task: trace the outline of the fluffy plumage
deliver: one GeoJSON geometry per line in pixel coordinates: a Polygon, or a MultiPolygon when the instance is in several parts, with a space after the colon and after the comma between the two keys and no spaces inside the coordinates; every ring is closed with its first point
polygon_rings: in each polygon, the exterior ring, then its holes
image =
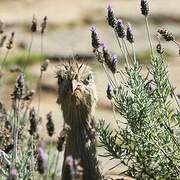
{"type": "Polygon", "coordinates": [[[101,176],[98,167],[96,156],[96,152],[94,130],[94,111],[97,98],[96,95],[95,84],[92,72],[88,66],[82,64],[80,65],[73,63],[74,64],[69,64],[59,68],[57,73],[58,83],[58,98],[57,102],[61,105],[62,110],[65,124],[69,126],[70,130],[67,137],[65,150],[63,167],[62,176],[62,180],[70,180],[68,175],[64,172],[67,172],[65,162],[66,157],[71,156],[75,159],[79,159],[81,163],[83,170],[83,180],[97,180],[101,179],[101,176]]]}

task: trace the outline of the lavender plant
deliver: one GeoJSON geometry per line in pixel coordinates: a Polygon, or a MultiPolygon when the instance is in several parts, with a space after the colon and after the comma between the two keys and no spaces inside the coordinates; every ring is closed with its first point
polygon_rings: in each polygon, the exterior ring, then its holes
{"type": "MultiPolygon", "coordinates": [[[[122,55],[125,60],[125,67],[123,71],[119,69],[117,65],[111,59],[111,55],[106,48],[99,46],[101,43],[95,28],[91,29],[93,51],[97,59],[102,65],[106,73],[109,80],[107,91],[107,96],[111,103],[115,114],[115,120],[117,123],[117,128],[113,131],[110,124],[107,125],[104,120],[100,120],[97,130],[100,141],[106,150],[106,155],[114,159],[118,159],[120,164],[125,166],[127,170],[121,172],[137,179],[180,179],[180,146],[178,134],[180,118],[180,110],[176,95],[169,80],[167,67],[164,62],[163,49],[161,44],[159,41],[157,48],[157,53],[154,52],[153,46],[151,40],[148,21],[149,7],[147,0],[141,0],[141,12],[145,17],[146,29],[151,51],[150,67],[149,67],[147,75],[145,77],[141,75],[141,69],[142,67],[136,60],[134,44],[135,42],[131,27],[128,23],[126,34],[122,22],[123,21],[115,21],[116,17],[113,12],[112,8],[108,7],[108,23],[118,35],[118,40],[122,55]],[[132,46],[132,52],[131,54],[127,48],[125,38],[132,46]],[[123,117],[124,121],[116,119],[116,113],[123,117]],[[94,46],[94,42],[98,43],[98,46],[94,46]],[[118,24],[115,26],[115,22],[118,24]]],[[[178,45],[171,33],[164,30],[158,30],[165,40],[174,42],[178,45]]]]}
{"type": "MultiPolygon", "coordinates": [[[[48,151],[46,157],[46,146],[44,146],[39,134],[40,116],[39,118],[40,96],[39,94],[39,98],[38,107],[32,107],[32,104],[31,104],[35,91],[30,89],[26,80],[25,72],[27,64],[25,61],[24,68],[19,70],[20,72],[15,82],[14,88],[11,94],[11,105],[7,106],[0,100],[0,125],[1,129],[0,134],[0,179],[4,180],[6,179],[10,180],[21,179],[47,179],[51,178],[56,175],[57,171],[59,172],[59,168],[57,163],[55,169],[55,175],[54,172],[54,165],[52,169],[52,164],[55,164],[54,162],[50,162],[48,158],[51,158],[50,151],[48,151]],[[49,157],[46,159],[47,155],[49,157]]],[[[13,46],[14,34],[13,32],[7,43],[6,47],[7,51],[1,63],[1,71],[3,70],[4,75],[7,74],[6,60],[10,50],[13,46]]],[[[51,138],[54,134],[55,129],[52,115],[50,112],[47,116],[47,122],[46,126],[47,130],[47,133],[51,138]]],[[[37,22],[34,16],[31,27],[32,37],[30,44],[27,50],[27,57],[24,57],[28,61],[31,53],[31,49],[33,42],[33,38],[34,34],[37,30],[37,22]]],[[[41,26],[41,52],[43,51],[43,37],[47,24],[47,17],[45,17],[41,26]]],[[[42,64],[40,68],[41,74],[40,79],[41,79],[43,73],[48,69],[49,60],[45,60],[42,64]]],[[[4,34],[0,43],[0,47],[2,47],[6,38],[4,34]]],[[[51,146],[51,153],[55,154],[55,151],[59,152],[59,146],[57,151],[55,146],[53,149],[51,146]]],[[[4,76],[0,76],[0,80],[2,87],[3,85],[2,81],[5,81],[4,76]]],[[[38,80],[38,88],[41,84],[41,80],[38,80]]],[[[44,56],[41,53],[41,58],[44,56]]],[[[52,141],[49,142],[52,144],[52,141]]],[[[59,143],[59,139],[57,143],[59,143]]]]}

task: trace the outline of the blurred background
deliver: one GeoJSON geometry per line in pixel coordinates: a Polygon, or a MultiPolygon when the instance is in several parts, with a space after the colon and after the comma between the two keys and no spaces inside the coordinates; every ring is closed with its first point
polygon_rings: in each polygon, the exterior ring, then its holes
{"type": "MultiPolygon", "coordinates": [[[[11,31],[15,32],[14,46],[8,55],[7,66],[7,71],[16,65],[21,66],[24,64],[27,55],[27,51],[32,35],[30,29],[33,14],[38,19],[38,26],[42,23],[43,17],[47,15],[48,21],[48,26],[43,39],[43,49],[44,59],[49,58],[51,62],[50,66],[43,76],[40,112],[44,121],[46,113],[51,111],[54,119],[57,125],[56,134],[58,135],[60,129],[63,121],[60,108],[56,103],[57,96],[56,93],[56,78],[55,80],[56,65],[63,62],[68,58],[74,55],[89,64],[92,68],[94,72],[97,86],[98,100],[96,115],[96,119],[105,119],[115,125],[113,118],[112,110],[109,102],[106,97],[106,89],[108,81],[102,68],[95,59],[93,55],[91,46],[90,27],[95,24],[101,40],[106,43],[110,52],[120,55],[120,52],[112,30],[107,24],[106,19],[106,12],[108,4],[111,4],[117,17],[123,20],[125,25],[129,22],[132,24],[135,40],[136,51],[138,59],[143,65],[142,73],[146,72],[145,68],[148,66],[149,57],[149,45],[147,39],[143,17],[140,12],[140,0],[53,0],[0,0],[0,20],[5,24],[4,33],[10,36],[11,31]]],[[[157,43],[156,32],[159,27],[163,27],[174,33],[177,41],[180,40],[180,0],[175,0],[171,1],[167,0],[154,0],[149,1],[150,9],[150,15],[149,19],[154,48],[157,43]]],[[[30,87],[36,89],[36,83],[40,74],[41,48],[41,40],[40,33],[36,33],[33,40],[31,55],[28,61],[28,66],[26,74],[26,78],[30,87]]],[[[168,43],[164,43],[164,47],[166,51],[168,68],[173,85],[176,87],[176,93],[180,93],[179,73],[180,65],[180,59],[178,56],[178,49],[174,44],[168,43]]],[[[7,106],[11,103],[10,94],[12,91],[17,73],[13,73],[6,76],[1,87],[0,92],[1,99],[6,101],[7,106]]],[[[34,98],[33,105],[37,108],[37,97],[34,98]]],[[[123,60],[119,58],[120,68],[123,68],[123,60]]]]}

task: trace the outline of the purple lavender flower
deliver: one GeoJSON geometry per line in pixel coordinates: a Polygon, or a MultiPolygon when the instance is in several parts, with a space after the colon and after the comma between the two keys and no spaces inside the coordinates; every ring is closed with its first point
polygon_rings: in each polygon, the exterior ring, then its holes
{"type": "Polygon", "coordinates": [[[115,65],[116,65],[117,61],[117,56],[114,54],[112,57],[112,64],[115,65]]]}
{"type": "Polygon", "coordinates": [[[36,113],[34,108],[31,108],[29,113],[29,117],[30,125],[29,134],[33,136],[33,134],[34,136],[37,131],[37,124],[36,113]]]}
{"type": "Polygon", "coordinates": [[[22,73],[18,75],[16,81],[18,83],[24,83],[24,77],[23,73],[22,73]]]}
{"type": "Polygon", "coordinates": [[[101,43],[100,46],[101,48],[105,50],[106,48],[107,50],[107,45],[105,43],[101,43]]]}
{"type": "Polygon", "coordinates": [[[130,23],[128,23],[126,35],[127,40],[131,43],[134,43],[134,37],[132,32],[132,28],[130,23]]]}
{"type": "Polygon", "coordinates": [[[115,19],[114,13],[112,9],[111,5],[108,5],[107,11],[108,9],[107,13],[107,17],[108,23],[113,29],[115,27],[116,23],[116,17],[115,19]]]}
{"type": "Polygon", "coordinates": [[[116,24],[116,28],[115,26],[116,30],[117,33],[119,38],[124,38],[125,36],[125,32],[126,34],[125,30],[122,20],[118,20],[116,24]]]}
{"type": "Polygon", "coordinates": [[[38,150],[38,156],[42,158],[43,159],[45,159],[45,155],[44,150],[42,147],[39,147],[38,150]]]}
{"type": "Polygon", "coordinates": [[[108,67],[110,66],[111,62],[111,57],[108,51],[107,46],[103,43],[101,44],[103,57],[105,62],[108,67]]]}
{"type": "Polygon", "coordinates": [[[54,128],[54,123],[52,118],[52,114],[50,111],[47,115],[47,119],[46,128],[49,136],[52,137],[54,133],[55,127],[54,128]]]}
{"type": "Polygon", "coordinates": [[[112,59],[110,69],[112,73],[116,73],[117,68],[116,70],[117,62],[117,56],[114,54],[112,57],[112,59]]]}
{"type": "Polygon", "coordinates": [[[15,167],[12,167],[10,170],[9,174],[9,178],[7,179],[12,180],[16,180],[17,178],[17,171],[15,167]]]}
{"type": "Polygon", "coordinates": [[[71,168],[73,168],[74,162],[73,158],[71,157],[73,156],[67,156],[66,160],[66,164],[71,168]]]}
{"type": "Polygon", "coordinates": [[[149,12],[149,6],[147,0],[141,0],[141,12],[144,16],[148,16],[149,12]]]}
{"type": "Polygon", "coordinates": [[[91,35],[92,47],[96,49],[98,49],[100,45],[99,39],[98,36],[96,29],[95,25],[94,27],[93,25],[90,30],[91,30],[91,35]]]}
{"type": "Polygon", "coordinates": [[[37,170],[39,173],[40,174],[44,174],[45,170],[45,156],[44,151],[42,147],[39,147],[37,151],[37,170]]]}
{"type": "Polygon", "coordinates": [[[73,177],[75,174],[74,161],[73,157],[70,155],[71,156],[67,156],[65,162],[67,170],[71,171],[70,172],[71,177],[73,177]]]}
{"type": "Polygon", "coordinates": [[[22,97],[24,93],[24,77],[23,73],[22,73],[18,75],[16,81],[16,82],[13,93],[11,94],[12,98],[12,100],[16,100],[16,99],[20,100],[22,97]]]}
{"type": "Polygon", "coordinates": [[[108,84],[106,92],[107,93],[107,97],[110,101],[112,98],[112,86],[109,84],[108,84]]]}

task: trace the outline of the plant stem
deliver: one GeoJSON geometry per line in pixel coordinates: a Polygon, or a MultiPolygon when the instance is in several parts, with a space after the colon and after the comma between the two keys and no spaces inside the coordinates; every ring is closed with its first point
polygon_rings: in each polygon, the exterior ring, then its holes
{"type": "Polygon", "coordinates": [[[57,170],[59,159],[60,156],[60,152],[58,150],[58,152],[55,165],[54,174],[53,173],[54,177],[55,177],[57,170]]]}
{"type": "Polygon", "coordinates": [[[116,119],[116,114],[115,107],[111,99],[111,104],[113,112],[113,116],[116,123],[119,129],[120,125],[119,127],[119,122],[117,118],[116,119]]]}
{"type": "Polygon", "coordinates": [[[41,35],[41,59],[43,56],[43,38],[44,40],[43,36],[44,37],[42,33],[41,35]]]}
{"type": "Polygon", "coordinates": [[[30,57],[31,53],[32,46],[34,37],[34,33],[32,32],[30,43],[28,49],[28,53],[26,58],[26,62],[24,63],[23,72],[24,73],[26,69],[27,65],[28,62],[30,57]]]}
{"type": "Polygon", "coordinates": [[[114,82],[115,82],[117,88],[119,86],[118,83],[116,76],[117,75],[113,73],[114,82]]]}
{"type": "Polygon", "coordinates": [[[132,50],[133,54],[134,64],[137,64],[136,56],[135,52],[136,54],[135,50],[135,46],[133,42],[132,45],[132,50]]]}
{"type": "Polygon", "coordinates": [[[122,37],[121,41],[122,39],[122,46],[125,56],[126,64],[129,69],[129,64],[128,60],[127,53],[124,40],[122,37]]]}
{"type": "MultiPolygon", "coordinates": [[[[41,89],[42,91],[41,86],[42,79],[43,73],[43,71],[41,71],[40,74],[38,84],[39,91],[38,96],[38,107],[37,114],[39,118],[40,107],[41,95],[41,89]]],[[[43,34],[41,34],[41,59],[43,59],[43,34]]]]}
{"type": "Polygon", "coordinates": [[[14,144],[12,156],[12,162],[15,163],[16,163],[17,157],[17,148],[18,138],[18,134],[19,118],[19,99],[17,103],[16,99],[14,102],[15,104],[14,103],[15,108],[14,106],[14,111],[13,126],[13,138],[14,144]]]}
{"type": "Polygon", "coordinates": [[[125,60],[125,63],[128,64],[127,55],[126,57],[126,52],[124,51],[123,44],[122,45],[117,34],[116,30],[114,30],[117,41],[122,54],[125,60]]]}
{"type": "Polygon", "coordinates": [[[50,172],[50,149],[52,144],[52,140],[50,138],[49,146],[50,144],[50,148],[48,150],[48,158],[47,162],[48,170],[48,176],[50,172]]]}
{"type": "Polygon", "coordinates": [[[7,48],[6,53],[3,60],[1,64],[1,68],[0,71],[2,71],[5,63],[7,59],[9,52],[9,48],[8,50],[7,48]]]}
{"type": "Polygon", "coordinates": [[[31,161],[32,165],[31,163],[32,167],[32,179],[34,180],[34,139],[32,134],[31,139],[31,148],[32,152],[31,157],[31,161]]]}
{"type": "Polygon", "coordinates": [[[179,43],[175,40],[172,41],[180,48],[180,43],[179,43]]]}
{"type": "Polygon", "coordinates": [[[41,90],[41,85],[43,73],[43,71],[41,71],[38,82],[38,87],[39,91],[38,96],[38,106],[37,113],[37,117],[39,117],[40,109],[41,96],[41,92],[42,88],[41,90]]]}
{"type": "Polygon", "coordinates": [[[102,63],[104,70],[110,83],[112,87],[116,87],[116,86],[113,81],[108,72],[107,71],[107,70],[104,63],[102,63]]]}
{"type": "MultiPolygon", "coordinates": [[[[172,95],[173,95],[177,105],[180,111],[180,105],[178,101],[177,97],[172,87],[170,80],[169,79],[167,75],[167,80],[171,89],[172,95]]],[[[166,68],[163,60],[162,61],[163,67],[166,68]]]]}
{"type": "Polygon", "coordinates": [[[130,54],[129,52],[125,41],[124,38],[122,39],[126,53],[129,59],[129,61],[130,59],[133,64],[133,59],[130,54]]]}
{"type": "Polygon", "coordinates": [[[152,57],[154,57],[154,55],[152,43],[150,32],[149,23],[148,22],[148,18],[146,15],[145,17],[146,29],[147,33],[150,46],[152,57]]]}

